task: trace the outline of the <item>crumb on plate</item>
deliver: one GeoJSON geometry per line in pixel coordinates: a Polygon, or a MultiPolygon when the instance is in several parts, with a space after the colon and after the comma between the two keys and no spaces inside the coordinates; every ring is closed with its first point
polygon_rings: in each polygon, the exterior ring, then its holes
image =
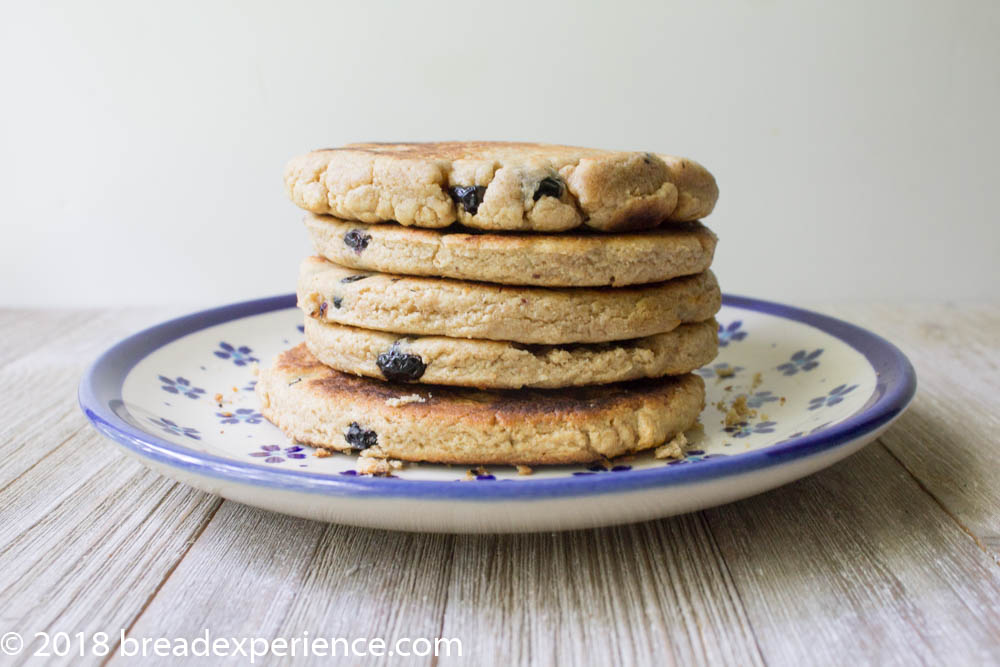
{"type": "Polygon", "coordinates": [[[757,411],[752,409],[748,406],[746,395],[739,395],[734,399],[726,412],[724,419],[724,423],[727,428],[732,427],[740,423],[745,422],[757,415],[757,411]]]}
{"type": "Polygon", "coordinates": [[[653,455],[657,459],[679,459],[684,457],[684,448],[688,443],[687,439],[684,433],[678,433],[672,440],[656,448],[653,455]]]}
{"type": "Polygon", "coordinates": [[[398,460],[387,459],[368,457],[359,457],[357,467],[357,472],[362,475],[383,476],[391,476],[394,470],[398,470],[402,468],[402,462],[398,460]]]}

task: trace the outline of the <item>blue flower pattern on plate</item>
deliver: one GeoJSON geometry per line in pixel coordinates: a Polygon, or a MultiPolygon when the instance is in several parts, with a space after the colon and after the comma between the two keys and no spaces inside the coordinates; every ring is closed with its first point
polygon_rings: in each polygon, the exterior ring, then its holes
{"type": "Polygon", "coordinates": [[[273,444],[268,445],[261,445],[259,450],[248,453],[250,457],[264,458],[264,462],[272,464],[281,463],[287,459],[305,459],[304,447],[296,445],[290,446],[283,448],[279,445],[273,444]]]}
{"type": "Polygon", "coordinates": [[[775,396],[771,391],[762,391],[747,395],[747,406],[753,409],[757,409],[763,406],[764,404],[778,401],[779,397],[775,396]]]}
{"type": "Polygon", "coordinates": [[[747,437],[756,433],[773,433],[777,422],[769,421],[765,421],[751,424],[746,422],[741,422],[733,426],[727,427],[723,430],[728,433],[737,438],[742,438],[747,437]]]}
{"type": "Polygon", "coordinates": [[[816,433],[830,426],[830,422],[824,422],[807,432],[803,431],[799,431],[791,434],[777,444],[783,444],[800,437],[810,434],[816,433]]]}
{"type": "Polygon", "coordinates": [[[205,390],[199,387],[195,387],[191,385],[190,381],[183,377],[178,377],[174,379],[161,375],[157,377],[161,384],[161,389],[169,393],[183,395],[195,400],[205,393],[205,390]]]}
{"type": "Polygon", "coordinates": [[[743,321],[737,320],[731,323],[727,326],[719,325],[718,340],[719,347],[726,347],[731,342],[735,342],[740,341],[746,338],[747,332],[741,329],[743,321]]]}
{"type": "Polygon", "coordinates": [[[236,347],[224,341],[219,343],[219,349],[214,351],[214,355],[222,359],[228,359],[238,366],[244,366],[253,362],[259,362],[259,359],[251,355],[252,349],[247,346],[242,346],[236,347]]]}
{"type": "Polygon", "coordinates": [[[789,361],[778,366],[777,370],[782,371],[783,375],[789,376],[794,375],[800,371],[807,372],[812,370],[819,365],[818,357],[820,357],[823,351],[821,348],[808,353],[804,350],[799,350],[792,355],[789,361]]]}
{"type": "Polygon", "coordinates": [[[832,406],[842,402],[847,394],[857,388],[857,385],[849,385],[842,384],[829,391],[827,396],[816,397],[810,400],[808,410],[814,410],[828,406],[832,406]]]}
{"type": "Polygon", "coordinates": [[[149,418],[151,422],[155,424],[168,433],[175,435],[184,436],[196,440],[201,440],[199,429],[180,426],[171,420],[164,418],[149,418]]]}
{"type": "Polygon", "coordinates": [[[234,411],[216,412],[216,416],[220,418],[220,422],[224,424],[237,424],[241,423],[254,424],[259,424],[263,418],[262,414],[251,408],[240,408],[234,411]]]}

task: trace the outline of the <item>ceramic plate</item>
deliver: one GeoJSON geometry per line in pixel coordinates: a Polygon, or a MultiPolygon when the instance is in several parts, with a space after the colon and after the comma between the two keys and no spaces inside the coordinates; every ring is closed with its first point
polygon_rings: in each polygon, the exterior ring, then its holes
{"type": "Polygon", "coordinates": [[[97,429],[155,470],[200,489],[251,505],[316,520],[413,531],[504,532],[571,529],[645,520],[713,506],[771,489],[831,465],[876,438],[906,407],[915,392],[916,376],[905,355],[884,339],[843,321],[782,305],[739,297],[726,297],[720,315],[720,354],[713,364],[698,371],[706,381],[708,406],[702,416],[703,430],[682,460],[657,460],[649,453],[604,464],[540,467],[530,475],[519,475],[512,467],[496,466],[480,469],[432,464],[408,464],[390,479],[357,475],[357,456],[338,454],[319,459],[313,449],[293,443],[261,416],[254,392],[254,367],[302,340],[301,313],[289,295],[219,307],[163,323],[123,340],[100,357],[84,376],[79,392],[81,407],[97,429]],[[728,428],[722,423],[724,406],[743,393],[757,417],[728,428]]]}

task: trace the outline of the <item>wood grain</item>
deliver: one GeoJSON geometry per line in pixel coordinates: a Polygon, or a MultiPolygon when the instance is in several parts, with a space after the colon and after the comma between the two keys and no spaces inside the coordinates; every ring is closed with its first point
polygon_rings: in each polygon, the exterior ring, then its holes
{"type": "Polygon", "coordinates": [[[207,627],[217,636],[271,637],[295,598],[324,527],[320,524],[299,519],[293,519],[226,501],[202,534],[131,629],[129,634],[139,637],[197,637],[207,627]]]}
{"type": "MultiPolygon", "coordinates": [[[[334,637],[365,637],[382,636],[390,639],[438,636],[447,595],[447,584],[452,562],[453,536],[398,533],[331,525],[325,531],[311,562],[300,593],[277,631],[281,636],[293,636],[304,629],[334,637]]],[[[387,661],[391,663],[411,664],[431,661],[412,657],[387,661]]]]}
{"type": "Polygon", "coordinates": [[[1000,453],[998,449],[1000,426],[1000,308],[993,306],[924,305],[914,309],[882,304],[875,306],[842,305],[825,309],[873,329],[896,343],[910,358],[918,374],[918,393],[909,411],[881,439],[889,451],[1000,565],[1000,453]]]}
{"type": "MultiPolygon", "coordinates": [[[[86,364],[115,339],[161,318],[164,311],[0,311],[0,330],[7,338],[0,360],[4,399],[0,404],[0,631],[128,631],[131,637],[196,636],[207,626],[216,636],[296,637],[304,631],[327,637],[457,637],[463,640],[464,658],[385,659],[387,664],[934,664],[997,664],[1000,653],[1000,459],[997,455],[1000,306],[842,304],[824,309],[872,328],[898,343],[918,368],[920,387],[913,407],[880,441],[835,467],[775,491],[712,510],[655,522],[567,534],[452,536],[391,533],[307,522],[231,503],[184,487],[146,470],[88,428],[75,403],[76,384],[86,364]]],[[[328,665],[328,657],[296,662],[328,665]]]]}
{"type": "Polygon", "coordinates": [[[5,387],[5,400],[0,401],[0,489],[34,465],[47,465],[45,458],[56,448],[87,427],[76,401],[78,383],[85,369],[100,352],[120,338],[157,320],[163,311],[147,310],[125,311],[74,311],[50,314],[37,311],[30,315],[20,310],[0,316],[0,330],[11,328],[11,320],[17,322],[18,337],[9,342],[11,349],[20,349],[22,354],[0,366],[0,386],[5,387]],[[65,329],[68,322],[75,324],[65,329]]]}
{"type": "Polygon", "coordinates": [[[476,664],[763,664],[738,596],[717,549],[698,514],[658,522],[572,533],[457,537],[442,636],[463,637],[476,664]]]}
{"type": "Polygon", "coordinates": [[[51,467],[35,467],[4,491],[3,519],[0,535],[0,595],[3,625],[28,631],[107,632],[112,635],[130,624],[221,501],[164,479],[114,451],[93,432],[66,442],[52,458],[51,467]],[[95,456],[103,463],[81,476],[79,472],[95,456]]]}
{"type": "MultiPolygon", "coordinates": [[[[93,320],[101,317],[106,311],[86,310],[59,310],[43,312],[31,309],[5,309],[0,311],[0,340],[4,340],[4,345],[0,347],[0,368],[12,361],[22,357],[38,349],[41,342],[38,334],[43,332],[46,345],[74,340],[84,340],[96,338],[96,331],[90,329],[88,334],[79,330],[89,325],[93,320]]],[[[49,349],[59,349],[57,344],[49,349]]],[[[135,311],[128,311],[133,317],[135,311]]]]}
{"type": "Polygon", "coordinates": [[[759,643],[769,664],[975,664],[995,654],[1000,633],[1000,569],[984,554],[880,444],[875,444],[828,470],[757,498],[704,512],[745,605],[759,643]]]}
{"type": "MultiPolygon", "coordinates": [[[[0,368],[0,383],[9,389],[0,405],[0,628],[18,630],[29,640],[35,632],[116,632],[132,623],[221,501],[158,476],[129,458],[88,427],[76,404],[76,386],[86,365],[110,342],[163,316],[148,310],[123,312],[15,313],[19,330],[27,341],[15,340],[11,348],[23,351],[0,368]]],[[[0,330],[11,331],[9,312],[0,317],[0,330]]]]}

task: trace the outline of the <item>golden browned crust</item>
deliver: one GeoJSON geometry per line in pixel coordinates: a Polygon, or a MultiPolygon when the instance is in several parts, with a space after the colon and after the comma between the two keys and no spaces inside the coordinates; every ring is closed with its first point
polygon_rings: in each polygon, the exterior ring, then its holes
{"type": "Polygon", "coordinates": [[[531,234],[485,233],[458,226],[437,230],[406,227],[392,223],[371,224],[342,220],[331,216],[310,214],[304,219],[317,252],[336,264],[359,269],[407,275],[441,277],[506,284],[560,287],[621,286],[659,282],[706,271],[712,262],[717,240],[715,234],[697,222],[676,224],[645,231],[610,235],[595,233],[531,234]]]}
{"type": "Polygon", "coordinates": [[[555,390],[484,391],[451,387],[401,385],[345,374],[322,365],[302,344],[278,356],[271,368],[261,370],[257,390],[263,414],[294,439],[315,446],[345,451],[350,450],[349,433],[364,433],[367,455],[404,460],[455,463],[537,464],[585,462],[612,457],[660,445],[693,425],[704,404],[704,383],[698,376],[688,375],[602,386],[555,390]],[[421,400],[409,400],[417,390],[421,400]]]}
{"type": "Polygon", "coordinates": [[[312,212],[367,222],[396,221],[403,225],[438,228],[459,221],[472,228],[499,230],[563,231],[584,225],[604,232],[651,228],[667,220],[692,220],[711,213],[718,191],[710,173],[694,161],[649,153],[601,150],[542,144],[493,142],[442,142],[421,144],[354,144],[339,148],[317,150],[289,161],[284,177],[287,194],[295,204],[312,212]],[[481,188],[470,206],[454,188],[481,188]]]}
{"type": "Polygon", "coordinates": [[[676,221],[692,221],[705,217],[711,213],[718,199],[719,191],[716,181],[710,172],[694,160],[661,154],[659,157],[667,164],[670,180],[678,188],[678,202],[669,219],[676,221]]]}

